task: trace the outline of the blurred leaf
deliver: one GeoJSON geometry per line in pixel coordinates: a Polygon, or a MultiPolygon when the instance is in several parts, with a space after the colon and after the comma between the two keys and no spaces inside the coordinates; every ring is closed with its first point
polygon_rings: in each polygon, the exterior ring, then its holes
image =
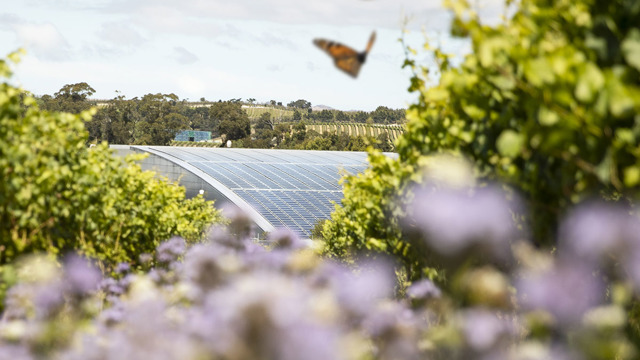
{"type": "Polygon", "coordinates": [[[523,136],[512,130],[504,130],[498,138],[496,144],[497,148],[501,155],[509,157],[515,157],[519,155],[521,151],[524,140],[523,136]]]}
{"type": "Polygon", "coordinates": [[[640,29],[635,28],[631,30],[627,35],[621,46],[626,61],[637,70],[640,70],[640,29]]]}

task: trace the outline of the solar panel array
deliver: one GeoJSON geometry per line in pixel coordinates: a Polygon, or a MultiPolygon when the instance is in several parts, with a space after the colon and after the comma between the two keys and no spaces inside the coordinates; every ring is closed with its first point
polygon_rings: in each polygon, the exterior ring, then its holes
{"type": "Polygon", "coordinates": [[[305,237],[309,237],[316,222],[321,219],[328,219],[334,207],[333,202],[339,203],[342,198],[342,189],[338,182],[343,172],[355,173],[363,171],[368,166],[366,153],[355,152],[289,150],[243,149],[176,147],[149,147],[152,149],[166,154],[188,163],[209,175],[232,191],[252,206],[275,227],[286,227],[305,237]]]}

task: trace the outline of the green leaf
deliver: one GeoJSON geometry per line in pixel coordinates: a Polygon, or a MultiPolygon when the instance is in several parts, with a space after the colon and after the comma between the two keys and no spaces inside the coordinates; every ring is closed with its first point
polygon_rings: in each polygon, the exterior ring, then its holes
{"type": "Polygon", "coordinates": [[[630,187],[634,187],[640,183],[640,167],[637,165],[633,165],[624,169],[624,182],[625,186],[630,187]]]}
{"type": "Polygon", "coordinates": [[[506,130],[501,133],[497,140],[496,146],[501,155],[508,157],[515,157],[520,154],[522,147],[524,143],[524,137],[516,132],[512,130],[506,130]]]}
{"type": "Polygon", "coordinates": [[[551,66],[547,58],[535,58],[525,62],[524,68],[524,74],[528,81],[535,86],[541,86],[546,83],[550,83],[554,82],[555,78],[554,74],[551,70],[551,66]]]}
{"type": "Polygon", "coordinates": [[[557,123],[560,119],[558,114],[544,106],[541,106],[538,112],[538,119],[540,124],[544,126],[551,126],[557,123]]]}
{"type": "Polygon", "coordinates": [[[587,63],[584,68],[584,69],[577,82],[575,90],[575,95],[577,99],[583,102],[590,102],[594,99],[596,94],[601,91],[605,81],[605,77],[596,65],[592,63],[587,63]]]}
{"type": "Polygon", "coordinates": [[[634,67],[635,69],[640,70],[640,30],[634,27],[629,33],[621,45],[621,49],[628,64],[634,67]]]}

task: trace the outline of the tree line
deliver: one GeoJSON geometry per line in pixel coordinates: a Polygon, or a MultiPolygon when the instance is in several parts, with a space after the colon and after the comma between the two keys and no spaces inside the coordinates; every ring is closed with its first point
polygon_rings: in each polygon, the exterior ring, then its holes
{"type": "MultiPolygon", "coordinates": [[[[86,122],[90,142],[104,141],[114,144],[149,145],[169,145],[179,131],[186,130],[210,131],[213,137],[220,137],[223,143],[230,139],[237,147],[317,149],[328,150],[364,150],[369,143],[385,151],[393,149],[388,137],[381,135],[378,139],[329,133],[323,134],[306,130],[305,122],[351,122],[384,124],[403,123],[405,110],[399,109],[395,110],[382,106],[371,112],[360,111],[350,112],[331,110],[312,111],[311,102],[301,99],[287,103],[287,109],[293,109],[292,116],[282,118],[278,124],[267,111],[255,120],[250,118],[243,105],[256,103],[254,98],[244,102],[240,99],[212,102],[201,99],[201,104],[196,106],[174,94],[150,94],[129,99],[119,93],[111,100],[98,102],[89,98],[96,92],[88,83],[84,82],[64,86],[52,95],[44,95],[36,98],[41,108],[48,111],[68,112],[76,114],[95,106],[97,110],[92,119],[86,122]]],[[[271,101],[270,106],[284,108],[281,102],[271,101]]]]}

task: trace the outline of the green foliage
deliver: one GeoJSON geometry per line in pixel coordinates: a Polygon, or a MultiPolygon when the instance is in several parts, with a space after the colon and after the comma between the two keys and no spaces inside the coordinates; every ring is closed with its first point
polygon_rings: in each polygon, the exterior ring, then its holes
{"type": "MultiPolygon", "coordinates": [[[[160,145],[168,145],[179,131],[189,128],[189,117],[194,123],[194,128],[207,127],[209,121],[207,114],[198,109],[191,110],[174,94],[146,94],[141,99],[135,98],[128,100],[121,95],[108,102],[106,106],[99,107],[92,120],[87,122],[86,126],[89,132],[89,136],[92,141],[105,141],[115,144],[160,145]]],[[[56,111],[67,111],[68,107],[60,107],[56,111]]],[[[90,102],[84,100],[85,105],[90,107],[90,102]]]]}
{"type": "Polygon", "coordinates": [[[227,101],[215,103],[210,107],[210,116],[218,122],[218,130],[220,134],[224,135],[227,140],[236,140],[241,139],[249,135],[251,130],[251,126],[249,118],[246,112],[242,109],[242,105],[238,102],[227,101]]]}
{"type": "Polygon", "coordinates": [[[46,95],[39,99],[39,104],[41,109],[51,111],[62,111],[76,114],[90,109],[91,105],[87,98],[96,92],[90,85],[85,82],[81,83],[71,84],[66,85],[53,95],[55,96],[46,95]]]}
{"type": "Polygon", "coordinates": [[[553,234],[558,218],[569,205],[600,193],[613,197],[636,194],[640,183],[638,149],[640,134],[640,72],[632,57],[639,33],[640,7],[637,2],[619,1],[571,1],[551,2],[530,0],[521,2],[519,11],[503,25],[492,28],[482,25],[462,6],[456,7],[457,17],[471,20],[457,22],[472,39],[473,51],[458,68],[449,67],[446,56],[439,54],[441,77],[438,86],[420,89],[420,101],[409,109],[408,135],[398,143],[398,149],[405,161],[414,161],[416,154],[426,154],[446,150],[459,151],[473,160],[483,175],[505,181],[523,192],[532,210],[531,219],[537,241],[544,242],[553,234]]]}
{"type": "MultiPolygon", "coordinates": [[[[35,101],[21,90],[3,82],[0,86],[0,174],[0,237],[3,241],[0,250],[0,265],[11,261],[21,254],[44,251],[54,254],[77,250],[101,260],[107,265],[122,261],[135,262],[140,254],[153,252],[158,243],[173,235],[181,235],[192,240],[198,239],[209,224],[220,219],[218,212],[206,201],[199,197],[186,201],[184,189],[156,178],[152,172],[143,172],[129,157],[123,165],[122,159],[112,156],[106,142],[91,149],[86,146],[88,138],[83,121],[89,121],[96,109],[75,114],[41,111],[35,101]]],[[[0,66],[0,73],[8,74],[8,66],[4,61],[0,66]]]]}
{"type": "MultiPolygon", "coordinates": [[[[548,243],[556,230],[558,220],[570,205],[592,196],[604,195],[609,199],[637,196],[640,183],[640,69],[636,56],[640,47],[640,3],[633,1],[613,1],[596,0],[564,1],[522,0],[515,15],[496,27],[482,25],[464,0],[449,2],[456,15],[452,33],[470,37],[473,50],[458,67],[452,67],[448,56],[435,49],[439,80],[438,85],[427,87],[428,68],[418,66],[412,58],[404,63],[415,72],[409,90],[419,92],[419,99],[407,112],[407,130],[396,143],[400,159],[382,167],[374,156],[371,169],[358,178],[347,178],[343,206],[336,209],[331,222],[325,226],[324,236],[328,243],[327,254],[341,257],[352,248],[363,248],[398,254],[411,265],[414,254],[398,252],[404,236],[398,228],[396,205],[389,200],[409,197],[410,184],[415,182],[425,156],[449,152],[463,155],[473,161],[477,172],[483,179],[504,181],[522,194],[531,213],[527,218],[537,243],[548,243]]],[[[424,49],[433,50],[427,43],[424,49]]]]}
{"type": "Polygon", "coordinates": [[[300,100],[293,101],[287,104],[287,107],[291,108],[302,109],[311,109],[312,106],[310,102],[303,99],[298,99],[300,100]]]}
{"type": "Polygon", "coordinates": [[[322,253],[328,257],[342,259],[348,262],[363,252],[377,252],[393,254],[402,260],[407,274],[413,279],[426,275],[423,271],[428,268],[427,259],[423,254],[413,250],[412,246],[406,241],[399,224],[399,220],[404,213],[401,201],[395,197],[400,193],[404,193],[408,183],[407,179],[417,176],[413,167],[402,163],[384,155],[380,151],[368,148],[370,168],[357,175],[346,175],[342,180],[345,195],[340,205],[336,204],[330,220],[324,223],[322,234],[325,241],[322,253]]]}

